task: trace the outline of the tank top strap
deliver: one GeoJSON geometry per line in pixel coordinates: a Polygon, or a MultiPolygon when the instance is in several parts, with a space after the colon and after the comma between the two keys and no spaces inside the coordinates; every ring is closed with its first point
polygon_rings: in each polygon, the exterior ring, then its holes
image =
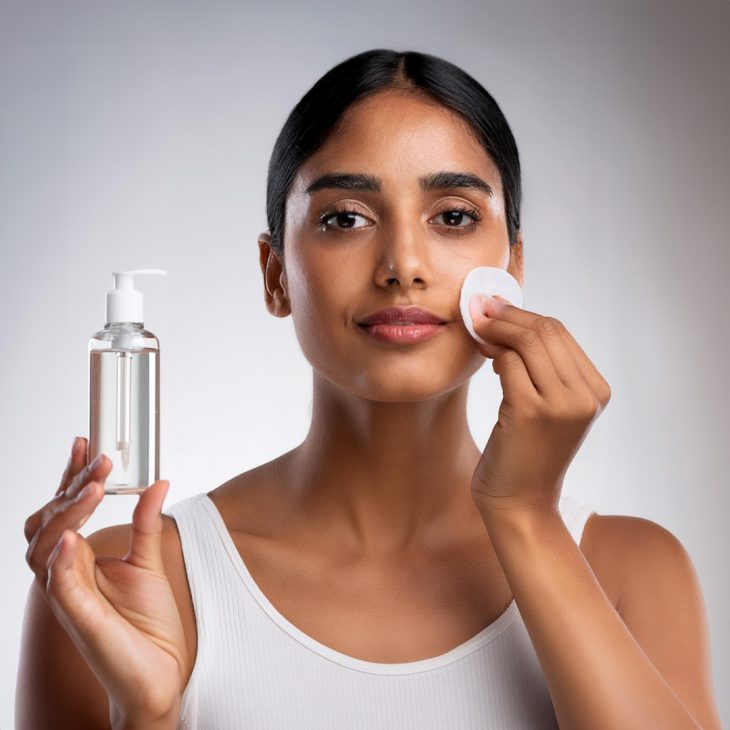
{"type": "Polygon", "coordinates": [[[218,524],[210,513],[212,503],[204,492],[176,502],[163,510],[164,514],[174,519],[179,533],[182,553],[193,605],[197,630],[197,653],[192,673],[184,692],[177,730],[206,730],[197,724],[200,684],[206,677],[215,675],[218,659],[225,643],[236,639],[249,604],[238,573],[232,561],[227,545],[222,538],[218,524]]]}
{"type": "Polygon", "coordinates": [[[206,507],[207,495],[202,493],[184,499],[166,508],[162,512],[175,520],[180,537],[182,552],[195,610],[204,612],[212,596],[230,576],[220,573],[230,573],[230,562],[215,525],[211,519],[206,507]]]}

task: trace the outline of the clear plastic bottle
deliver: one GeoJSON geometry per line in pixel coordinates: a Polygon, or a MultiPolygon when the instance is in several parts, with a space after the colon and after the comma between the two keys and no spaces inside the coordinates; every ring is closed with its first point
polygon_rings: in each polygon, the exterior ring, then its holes
{"type": "Polygon", "coordinates": [[[160,467],[160,358],[159,341],[153,333],[143,328],[143,295],[134,288],[134,276],[142,274],[166,274],[164,270],[152,269],[113,272],[116,288],[107,294],[106,321],[104,329],[94,334],[89,342],[89,462],[102,453],[112,460],[113,467],[105,482],[105,494],[138,494],[159,479],[160,467]]]}

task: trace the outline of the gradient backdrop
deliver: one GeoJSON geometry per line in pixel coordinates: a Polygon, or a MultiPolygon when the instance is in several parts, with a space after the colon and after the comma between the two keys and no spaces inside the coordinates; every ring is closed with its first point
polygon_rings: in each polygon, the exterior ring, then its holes
{"type": "MultiPolygon", "coordinates": [[[[265,310],[256,239],[264,227],[267,162],[276,136],[291,108],[322,73],[353,53],[376,47],[423,51],[448,58],[472,74],[494,95],[514,129],[524,173],[525,308],[562,319],[610,383],[614,395],[568,471],[564,491],[591,502],[599,513],[643,516],[671,529],[691,554],[705,594],[711,630],[715,687],[724,723],[730,724],[730,590],[727,578],[729,497],[728,278],[730,213],[730,4],[725,0],[518,0],[453,0],[449,3],[371,0],[365,4],[278,2],[150,2],[1,1],[0,12],[0,310],[3,316],[0,370],[1,437],[4,481],[0,673],[0,727],[10,729],[23,608],[32,575],[24,560],[23,522],[56,491],[74,435],[87,435],[87,339],[104,324],[104,298],[115,268],[161,267],[169,277],[144,277],[146,326],[160,337],[162,349],[162,476],[172,482],[167,504],[206,490],[293,447],[304,437],[310,416],[311,371],[297,344],[291,320],[273,318],[265,310]]],[[[477,443],[486,444],[501,397],[498,378],[487,365],[473,379],[468,416],[477,443]]],[[[136,497],[107,497],[81,533],[130,519],[136,497]]]]}

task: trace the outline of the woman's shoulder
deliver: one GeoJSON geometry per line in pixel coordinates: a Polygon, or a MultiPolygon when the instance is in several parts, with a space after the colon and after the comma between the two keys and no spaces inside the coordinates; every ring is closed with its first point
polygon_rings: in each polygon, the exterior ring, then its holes
{"type": "Polygon", "coordinates": [[[594,552],[619,589],[619,598],[616,609],[623,622],[643,651],[695,718],[702,721],[702,727],[720,727],[713,694],[709,624],[702,587],[691,556],[682,542],[671,530],[651,519],[625,515],[596,515],[591,516],[588,550],[594,552]]]}
{"type": "Polygon", "coordinates": [[[667,528],[650,519],[631,515],[601,514],[594,511],[586,522],[580,547],[602,586],[620,613],[634,596],[646,588],[661,570],[662,566],[690,561],[689,555],[678,537],[667,528]]]}
{"type": "MultiPolygon", "coordinates": [[[[93,549],[97,557],[105,557],[124,558],[129,551],[132,524],[130,522],[110,525],[101,528],[89,534],[85,538],[93,549]]],[[[180,541],[174,518],[162,513],[162,542],[163,562],[167,562],[164,558],[180,556],[180,541]]]]}
{"type": "Polygon", "coordinates": [[[586,523],[581,548],[591,553],[604,552],[606,557],[614,561],[624,559],[634,561],[642,555],[648,556],[670,550],[678,551],[684,549],[679,538],[667,528],[650,519],[629,515],[603,514],[593,511],[586,523]]]}

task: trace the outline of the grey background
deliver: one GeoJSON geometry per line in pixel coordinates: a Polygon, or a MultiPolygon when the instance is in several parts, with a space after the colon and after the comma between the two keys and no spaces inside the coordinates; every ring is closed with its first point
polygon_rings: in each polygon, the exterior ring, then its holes
{"type": "MultiPolygon", "coordinates": [[[[4,467],[2,644],[0,648],[0,727],[11,727],[22,614],[32,576],[24,561],[23,522],[55,492],[74,435],[87,435],[87,339],[104,324],[104,298],[115,268],[161,267],[169,276],[141,278],[147,325],[162,343],[162,476],[172,482],[167,504],[206,490],[293,447],[304,436],[310,415],[311,371],[298,346],[290,319],[273,319],[264,307],[256,238],[266,226],[264,211],[267,163],[276,135],[290,109],[321,74],[348,56],[375,46],[443,55],[472,74],[497,98],[516,135],[524,172],[525,307],[563,320],[610,383],[614,395],[567,472],[564,491],[591,502],[599,513],[644,516],[671,530],[687,547],[701,580],[710,623],[715,687],[724,723],[730,723],[729,595],[727,576],[728,463],[727,292],[730,167],[730,5],[724,0],[586,2],[582,0],[455,0],[442,4],[372,0],[365,4],[270,2],[257,9],[241,2],[4,2],[0,7],[0,309],[3,313],[0,440],[4,467]]],[[[468,414],[476,441],[486,444],[501,398],[497,376],[486,366],[473,378],[468,414]]],[[[81,533],[130,519],[136,498],[107,497],[81,533]]]]}

